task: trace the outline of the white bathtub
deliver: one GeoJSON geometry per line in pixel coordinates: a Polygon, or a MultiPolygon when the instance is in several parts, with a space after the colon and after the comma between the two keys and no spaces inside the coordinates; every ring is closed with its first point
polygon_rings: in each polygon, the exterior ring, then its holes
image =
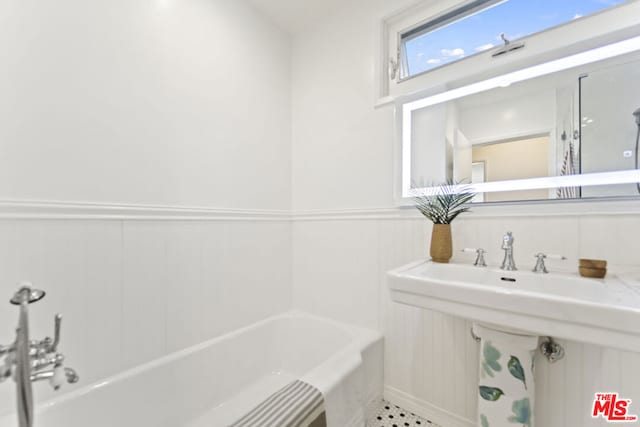
{"type": "MultiPolygon", "coordinates": [[[[382,396],[382,337],[379,333],[295,312],[286,314],[270,318],[237,331],[162,358],[46,402],[36,408],[36,427],[223,427],[236,420],[271,394],[294,379],[301,379],[315,386],[324,394],[329,427],[364,426],[368,407],[382,396]]],[[[0,426],[16,427],[15,415],[0,419],[0,426]]]]}

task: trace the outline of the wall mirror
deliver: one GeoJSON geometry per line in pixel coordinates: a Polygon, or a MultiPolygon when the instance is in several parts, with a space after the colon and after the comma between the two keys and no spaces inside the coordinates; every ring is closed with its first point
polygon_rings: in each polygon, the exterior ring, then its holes
{"type": "Polygon", "coordinates": [[[640,197],[640,179],[638,149],[640,134],[640,38],[636,37],[556,61],[434,95],[410,100],[399,101],[396,106],[399,134],[401,141],[402,197],[406,198],[429,189],[429,185],[449,180],[471,183],[474,190],[479,192],[474,202],[487,202],[640,197]]]}

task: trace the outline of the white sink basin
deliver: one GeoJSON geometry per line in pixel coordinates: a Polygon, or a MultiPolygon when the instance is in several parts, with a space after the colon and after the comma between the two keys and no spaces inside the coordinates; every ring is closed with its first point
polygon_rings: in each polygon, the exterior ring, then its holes
{"type": "Polygon", "coordinates": [[[636,281],[613,276],[602,279],[587,279],[575,274],[561,274],[557,273],[541,274],[525,271],[508,272],[495,268],[483,268],[458,264],[439,264],[428,261],[420,261],[388,272],[388,281],[392,299],[397,302],[430,309],[482,322],[542,335],[564,338],[632,351],[640,352],[640,287],[636,281]]]}

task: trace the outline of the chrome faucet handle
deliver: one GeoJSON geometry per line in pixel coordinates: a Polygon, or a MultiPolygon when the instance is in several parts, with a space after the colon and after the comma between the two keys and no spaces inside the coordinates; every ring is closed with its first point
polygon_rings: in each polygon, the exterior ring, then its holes
{"type": "Polygon", "coordinates": [[[68,384],[72,384],[76,383],[80,380],[79,376],[74,369],[66,367],[64,369],[68,384]]]}
{"type": "Polygon", "coordinates": [[[484,255],[486,252],[484,249],[480,248],[465,248],[461,250],[461,252],[470,253],[476,253],[476,257],[475,261],[473,265],[479,267],[486,267],[487,265],[485,260],[484,255]]]}
{"type": "Polygon", "coordinates": [[[47,337],[36,344],[36,355],[32,360],[32,365],[33,373],[31,377],[31,381],[49,380],[50,384],[54,390],[58,390],[65,382],[72,384],[79,381],[79,377],[75,370],[64,366],[64,355],[57,352],[61,337],[61,331],[62,315],[58,313],[54,318],[54,338],[47,337]]]}
{"type": "Polygon", "coordinates": [[[546,255],[542,253],[539,253],[534,256],[537,258],[536,263],[532,271],[536,273],[544,273],[544,274],[548,273],[546,266],[544,261],[546,257],[546,255]]]}
{"type": "Polygon", "coordinates": [[[38,367],[54,365],[53,367],[45,370],[40,369],[31,374],[31,381],[35,382],[44,380],[48,380],[52,388],[57,391],[65,382],[72,384],[79,382],[79,377],[75,370],[64,366],[64,356],[61,354],[55,354],[55,356],[45,364],[38,367]]]}
{"type": "Polygon", "coordinates": [[[566,260],[567,258],[563,256],[559,255],[547,255],[543,253],[538,253],[534,256],[536,259],[536,263],[532,271],[536,273],[541,273],[545,274],[548,273],[545,263],[545,259],[548,258],[553,259],[566,260]]]}

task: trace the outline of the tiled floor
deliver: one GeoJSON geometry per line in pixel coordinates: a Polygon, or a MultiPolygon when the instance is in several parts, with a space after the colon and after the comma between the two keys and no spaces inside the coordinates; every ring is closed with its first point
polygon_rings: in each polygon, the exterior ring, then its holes
{"type": "Polygon", "coordinates": [[[395,405],[383,400],[375,415],[369,421],[367,427],[439,427],[439,426],[424,418],[418,416],[395,405]]]}

